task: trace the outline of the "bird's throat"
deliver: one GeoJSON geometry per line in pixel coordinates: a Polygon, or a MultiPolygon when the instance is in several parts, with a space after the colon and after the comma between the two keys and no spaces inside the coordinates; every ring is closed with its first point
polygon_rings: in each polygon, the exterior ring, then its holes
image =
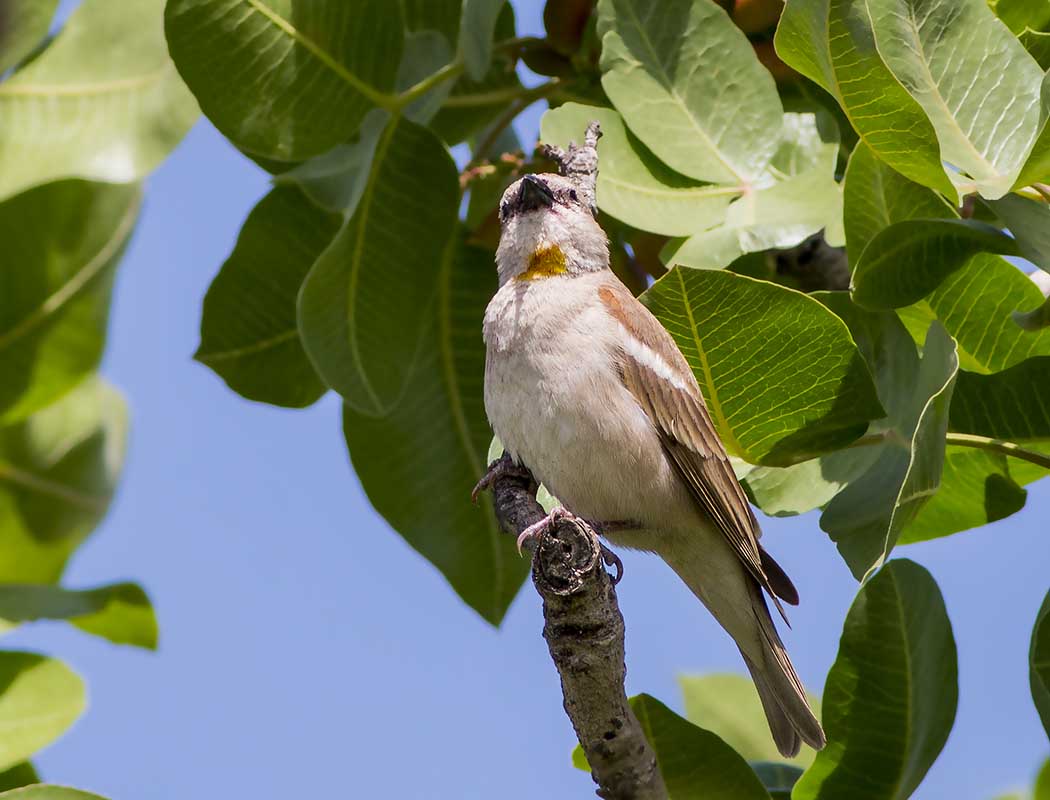
{"type": "Polygon", "coordinates": [[[517,281],[532,281],[566,273],[567,271],[565,253],[556,245],[550,245],[539,248],[530,256],[527,269],[515,277],[517,281]]]}

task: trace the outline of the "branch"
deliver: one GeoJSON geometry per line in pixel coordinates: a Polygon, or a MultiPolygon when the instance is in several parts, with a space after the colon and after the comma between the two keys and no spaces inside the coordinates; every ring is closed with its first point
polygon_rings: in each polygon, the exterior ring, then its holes
{"type": "MultiPolygon", "coordinates": [[[[666,800],[667,794],[654,754],[625,695],[624,626],[612,580],[604,569],[602,556],[595,532],[577,519],[560,520],[550,532],[541,536],[533,554],[532,582],[543,600],[544,626],[543,634],[560,677],[565,709],[591,767],[598,795],[609,800],[666,800]]],[[[502,469],[492,482],[496,515],[504,530],[515,535],[547,516],[535,498],[536,483],[528,472],[513,465],[508,455],[501,457],[502,469]]]]}

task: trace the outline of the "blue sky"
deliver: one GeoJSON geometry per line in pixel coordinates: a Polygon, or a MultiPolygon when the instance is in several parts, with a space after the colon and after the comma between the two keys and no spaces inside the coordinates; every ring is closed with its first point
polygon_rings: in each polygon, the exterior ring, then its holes
{"type": "MultiPolygon", "coordinates": [[[[118,278],[104,374],[127,393],[134,419],[125,477],[109,517],[73,560],[66,582],[77,587],[126,578],[142,581],[156,604],[161,626],[161,649],[156,655],[108,645],[64,626],[30,625],[7,639],[10,645],[43,650],[68,660],[88,681],[91,707],[69,734],[36,759],[45,778],[121,799],[322,796],[418,798],[591,797],[590,777],[568,766],[574,736],[562,710],[557,678],[542,641],[539,599],[529,587],[520,594],[501,629],[495,630],[462,605],[433,568],[408,548],[370,508],[350,468],[340,432],[338,401],[331,395],[302,413],[245,402],[193,360],[201,299],[250,209],[267,190],[267,178],[203,121],[150,180],[145,211],[118,278]]],[[[1026,657],[1031,626],[1047,586],[1050,482],[1033,486],[1024,512],[983,529],[897,551],[931,569],[945,595],[960,653],[960,705],[953,736],[916,796],[991,799],[999,790],[1026,785],[1050,749],[1030,699],[1026,657]]],[[[628,553],[620,595],[627,626],[628,692],[649,692],[681,710],[676,674],[742,670],[735,648],[686,589],[657,558],[628,553]]],[[[764,521],[766,544],[799,585],[803,600],[785,637],[804,681],[818,691],[836,653],[841,624],[857,586],[813,516],[764,521]]],[[[518,3],[520,34],[540,33],[540,3],[518,3]]],[[[534,108],[518,129],[526,142],[536,136],[539,112],[534,108]]]]}

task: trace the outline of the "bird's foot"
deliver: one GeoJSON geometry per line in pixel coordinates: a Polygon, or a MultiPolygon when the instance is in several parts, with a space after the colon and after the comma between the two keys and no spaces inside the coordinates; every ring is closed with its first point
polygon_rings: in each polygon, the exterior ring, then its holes
{"type": "Polygon", "coordinates": [[[481,492],[488,490],[497,479],[510,476],[532,479],[531,473],[524,467],[513,462],[509,457],[503,456],[490,464],[485,474],[474,487],[471,493],[471,501],[476,505],[481,492]]]}
{"type": "Polygon", "coordinates": [[[560,521],[570,519],[581,519],[563,507],[557,506],[547,516],[524,529],[518,537],[516,543],[519,555],[521,554],[524,544],[529,540],[544,534],[560,521]]]}
{"type": "MultiPolygon", "coordinates": [[[[543,535],[561,520],[572,519],[578,520],[584,523],[598,534],[603,534],[608,531],[627,530],[639,527],[637,523],[629,521],[614,521],[603,523],[596,523],[583,519],[560,506],[555,508],[544,518],[526,528],[519,536],[516,543],[519,555],[522,553],[523,545],[530,539],[543,535]]],[[[622,561],[616,553],[598,539],[599,548],[604,564],[615,569],[615,574],[612,578],[613,585],[618,584],[623,577],[624,569],[622,561]]]]}

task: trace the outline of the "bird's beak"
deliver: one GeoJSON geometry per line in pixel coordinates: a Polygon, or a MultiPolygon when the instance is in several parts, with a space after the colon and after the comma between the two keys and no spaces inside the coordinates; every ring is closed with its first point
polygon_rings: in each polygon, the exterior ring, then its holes
{"type": "Polygon", "coordinates": [[[533,175],[527,175],[523,178],[518,200],[518,205],[521,211],[529,211],[552,206],[554,199],[554,195],[543,180],[533,175]]]}

